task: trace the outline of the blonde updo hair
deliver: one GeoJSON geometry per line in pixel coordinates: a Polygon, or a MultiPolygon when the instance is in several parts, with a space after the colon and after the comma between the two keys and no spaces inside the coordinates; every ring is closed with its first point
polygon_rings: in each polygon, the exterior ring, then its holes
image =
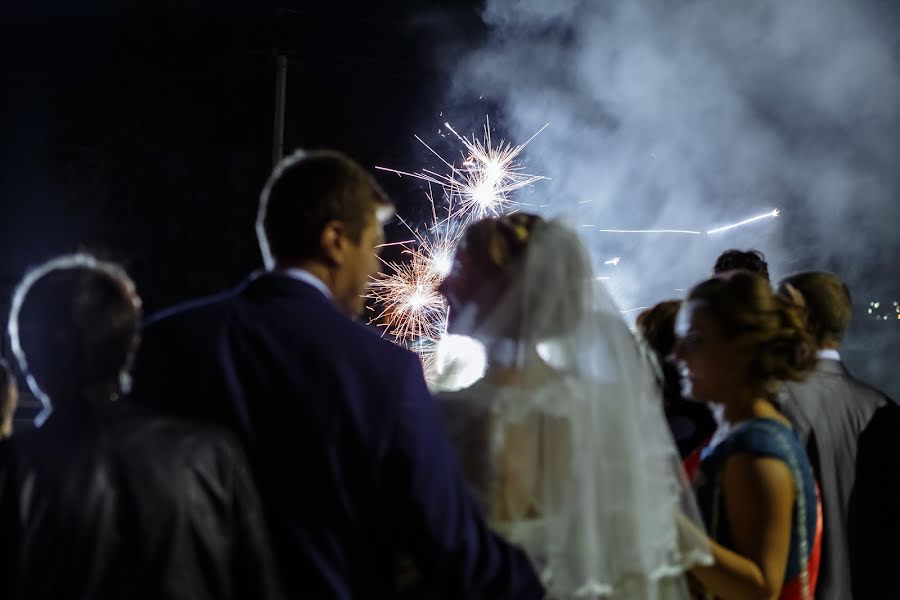
{"type": "Polygon", "coordinates": [[[789,380],[799,381],[804,379],[813,367],[815,360],[811,350],[813,340],[806,328],[802,308],[789,298],[775,294],[766,280],[761,276],[745,271],[736,271],[704,281],[692,289],[686,301],[700,306],[718,322],[727,337],[741,337],[756,342],[755,352],[751,365],[751,376],[754,380],[767,386],[779,382],[789,380]]]}

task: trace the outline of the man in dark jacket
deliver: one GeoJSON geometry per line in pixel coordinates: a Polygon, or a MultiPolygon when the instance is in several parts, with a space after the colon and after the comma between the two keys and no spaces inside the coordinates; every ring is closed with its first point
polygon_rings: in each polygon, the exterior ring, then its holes
{"type": "Polygon", "coordinates": [[[128,276],[116,266],[81,255],[56,259],[27,275],[14,295],[9,329],[13,350],[30,386],[46,407],[36,429],[12,437],[0,445],[0,575],[4,598],[29,600],[69,598],[174,600],[266,598],[280,598],[260,506],[240,447],[227,432],[162,418],[147,418],[130,410],[127,400],[115,402],[126,386],[129,363],[137,342],[141,303],[128,276]]]}
{"type": "Polygon", "coordinates": [[[818,360],[814,371],[805,382],[786,384],[781,399],[783,410],[794,424],[796,432],[805,445],[820,485],[824,515],[823,547],[816,599],[838,600],[900,597],[896,564],[897,528],[897,483],[900,465],[897,441],[898,431],[887,424],[897,422],[897,406],[881,392],[854,378],[843,364],[838,350],[851,317],[851,297],[847,286],[835,275],[823,272],[807,272],[790,276],[779,283],[779,292],[803,303],[806,307],[808,324],[815,341],[818,360]]]}
{"type": "Polygon", "coordinates": [[[376,250],[383,241],[382,223],[393,211],[373,178],[351,160],[335,152],[299,152],[281,162],[263,191],[257,226],[268,271],[254,276],[231,292],[174,309],[147,325],[135,380],[139,396],[170,402],[161,409],[222,420],[234,428],[245,442],[264,503],[276,554],[290,598],[382,598],[393,596],[395,557],[408,553],[422,573],[450,598],[542,598],[543,590],[525,555],[490,532],[465,484],[426,385],[418,358],[352,319],[361,312],[366,285],[379,268],[376,250]],[[179,394],[163,397],[152,388],[161,383],[179,394]]]}

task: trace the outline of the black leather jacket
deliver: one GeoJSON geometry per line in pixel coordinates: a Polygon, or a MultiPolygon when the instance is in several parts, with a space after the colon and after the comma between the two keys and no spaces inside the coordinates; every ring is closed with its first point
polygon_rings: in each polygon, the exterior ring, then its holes
{"type": "Polygon", "coordinates": [[[126,407],[112,405],[100,414],[50,417],[41,428],[15,436],[0,444],[0,588],[3,598],[180,599],[265,599],[279,597],[259,502],[242,453],[230,435],[220,430],[167,419],[135,415],[126,407]]]}

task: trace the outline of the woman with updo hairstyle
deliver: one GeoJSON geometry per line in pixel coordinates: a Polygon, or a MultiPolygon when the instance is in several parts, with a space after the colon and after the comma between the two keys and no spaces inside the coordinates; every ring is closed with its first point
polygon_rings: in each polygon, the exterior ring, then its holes
{"type": "Polygon", "coordinates": [[[689,594],[685,573],[692,565],[711,561],[706,540],[685,545],[679,535],[676,514],[687,514],[702,529],[702,521],[691,490],[680,469],[680,457],[666,426],[660,389],[643,346],[637,342],[602,283],[597,280],[590,256],[574,229],[536,215],[520,213],[475,221],[462,235],[451,271],[440,287],[449,305],[448,333],[472,337],[483,345],[486,361],[483,377],[467,388],[438,395],[447,431],[468,480],[494,529],[526,552],[546,585],[548,598],[634,598],[687,599],[689,594]]]}
{"type": "Polygon", "coordinates": [[[801,444],[773,399],[781,381],[802,380],[811,370],[810,340],[801,311],[791,300],[774,294],[765,279],[753,273],[736,271],[703,282],[691,290],[678,317],[676,355],[683,368],[684,395],[703,401],[721,404],[732,428],[727,437],[704,456],[699,477],[698,500],[711,536],[715,565],[695,568],[693,574],[712,596],[723,598],[753,598],[810,599],[814,596],[821,540],[821,513],[812,470],[801,444]]]}

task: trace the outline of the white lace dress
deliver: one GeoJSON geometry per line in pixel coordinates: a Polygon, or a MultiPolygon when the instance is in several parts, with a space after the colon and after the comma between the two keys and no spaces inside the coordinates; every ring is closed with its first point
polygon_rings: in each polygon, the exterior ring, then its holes
{"type": "MultiPolygon", "coordinates": [[[[680,499],[677,481],[668,486],[665,480],[674,478],[668,456],[649,460],[635,449],[634,431],[627,426],[631,411],[605,410],[599,425],[586,425],[573,416],[582,412],[574,406],[599,396],[595,385],[588,393],[579,380],[561,375],[533,388],[500,387],[483,380],[464,390],[438,394],[449,438],[457,450],[462,469],[496,531],[525,550],[546,584],[550,598],[680,599],[689,597],[682,573],[688,565],[705,560],[703,549],[696,549],[698,556],[686,556],[680,546],[674,521],[680,499]],[[598,451],[609,456],[584,456],[598,451]]],[[[660,415],[661,435],[668,435],[660,415]]]]}

